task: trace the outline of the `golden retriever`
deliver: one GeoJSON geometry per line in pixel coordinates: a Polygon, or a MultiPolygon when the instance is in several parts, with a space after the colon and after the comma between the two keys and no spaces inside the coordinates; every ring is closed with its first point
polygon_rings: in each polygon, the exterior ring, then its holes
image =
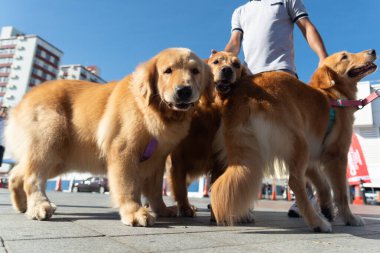
{"type": "Polygon", "coordinates": [[[316,212],[307,198],[305,184],[308,176],[316,187],[322,206],[329,207],[331,199],[330,186],[333,191],[334,202],[346,225],[363,226],[363,221],[359,216],[353,215],[348,205],[346,171],[347,155],[351,140],[355,108],[331,108],[329,100],[344,99],[355,99],[357,90],[357,82],[377,69],[375,64],[376,54],[374,50],[368,50],[356,54],[341,52],[329,56],[315,72],[309,86],[301,82],[287,73],[273,72],[258,74],[235,83],[224,102],[222,113],[228,168],[213,184],[211,194],[211,202],[217,223],[231,225],[242,216],[246,216],[246,211],[257,197],[261,187],[263,174],[274,173],[273,163],[282,162],[289,175],[289,185],[295,194],[300,212],[311,229],[318,232],[332,232],[331,224],[316,212]],[[330,108],[335,115],[330,129],[330,108]],[[321,180],[319,173],[325,178],[321,180]]]}
{"type": "Polygon", "coordinates": [[[167,156],[187,134],[190,126],[193,107],[212,80],[210,68],[190,50],[183,48],[173,48],[162,51],[146,63],[140,65],[133,74],[121,81],[102,85],[82,81],[62,80],[45,83],[31,90],[11,113],[6,131],[7,147],[11,149],[18,162],[17,166],[11,171],[10,188],[13,206],[17,211],[25,212],[30,219],[46,220],[55,212],[55,206],[49,200],[45,192],[45,184],[48,179],[72,170],[108,174],[110,189],[114,203],[119,209],[122,222],[127,225],[136,226],[152,226],[156,219],[141,204],[141,193],[146,196],[153,211],[160,216],[175,216],[176,212],[165,206],[162,197],[162,180],[167,156]]]}
{"type": "Polygon", "coordinates": [[[223,150],[223,137],[221,131],[221,109],[220,111],[221,102],[220,97],[227,93],[229,85],[242,77],[247,75],[244,67],[240,62],[239,58],[230,53],[223,52],[213,53],[207,61],[210,66],[214,77],[214,84],[216,88],[212,90],[208,97],[204,96],[199,105],[195,110],[188,136],[180,142],[180,143],[171,154],[171,166],[168,167],[168,177],[169,187],[173,196],[177,203],[180,216],[191,217],[195,215],[195,209],[189,204],[187,187],[192,181],[200,176],[207,174],[211,174],[211,184],[223,172],[226,167],[225,153],[223,150]]]}

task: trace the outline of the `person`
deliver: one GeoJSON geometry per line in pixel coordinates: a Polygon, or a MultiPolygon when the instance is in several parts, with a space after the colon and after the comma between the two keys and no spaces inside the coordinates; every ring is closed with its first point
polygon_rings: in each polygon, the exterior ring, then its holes
{"type": "Polygon", "coordinates": [[[285,71],[297,75],[294,58],[294,42],[293,37],[294,23],[298,26],[309,45],[319,58],[319,65],[328,55],[321,37],[317,29],[310,20],[307,12],[302,0],[253,0],[237,8],[233,13],[231,22],[232,30],[230,38],[224,50],[238,55],[242,47],[243,50],[245,64],[252,74],[269,71],[285,71]]]}
{"type": "MultiPolygon", "coordinates": [[[[315,52],[319,59],[319,65],[328,55],[322,39],[318,31],[311,21],[302,0],[254,0],[246,3],[236,9],[233,13],[231,23],[232,28],[230,38],[224,50],[238,55],[243,48],[244,62],[250,73],[253,74],[270,71],[283,71],[291,74],[298,78],[295,63],[294,41],[293,37],[294,23],[298,26],[311,49],[315,52]]],[[[289,217],[300,217],[296,200],[287,213],[289,217]]],[[[309,200],[316,206],[317,202],[312,190],[311,186],[307,183],[307,189],[309,200]]]]}

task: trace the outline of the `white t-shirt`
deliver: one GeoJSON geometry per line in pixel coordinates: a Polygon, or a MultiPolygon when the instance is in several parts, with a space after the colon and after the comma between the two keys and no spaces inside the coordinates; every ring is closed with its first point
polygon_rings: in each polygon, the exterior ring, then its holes
{"type": "Polygon", "coordinates": [[[245,59],[245,63],[252,74],[268,71],[279,70],[288,70],[296,73],[296,69],[294,61],[294,48],[293,33],[294,23],[303,18],[308,16],[302,0],[253,0],[237,8],[232,15],[232,31],[238,30],[242,32],[242,47],[245,59]]]}

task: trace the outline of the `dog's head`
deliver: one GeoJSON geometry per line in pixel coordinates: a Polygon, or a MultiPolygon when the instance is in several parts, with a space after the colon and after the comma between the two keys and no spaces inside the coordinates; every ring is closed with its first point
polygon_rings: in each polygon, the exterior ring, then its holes
{"type": "Polygon", "coordinates": [[[351,93],[356,91],[356,83],[368,75],[375,71],[377,67],[374,63],[377,57],[375,50],[371,49],[359,53],[339,52],[329,56],[323,61],[321,66],[315,72],[310,83],[312,86],[323,89],[335,88],[342,91],[344,90],[351,93]]]}
{"type": "Polygon", "coordinates": [[[190,50],[185,48],[171,48],[160,52],[149,61],[138,66],[133,76],[134,80],[133,82],[137,87],[141,95],[144,99],[147,106],[154,102],[159,105],[165,104],[169,109],[177,111],[186,111],[197,103],[201,95],[209,84],[212,75],[209,66],[190,50]]]}
{"type": "Polygon", "coordinates": [[[212,54],[210,58],[208,59],[208,63],[211,68],[214,78],[214,82],[216,86],[216,90],[221,94],[227,94],[231,90],[231,86],[238,80],[243,76],[247,76],[247,71],[240,61],[237,56],[229,52],[220,51],[212,54]]]}

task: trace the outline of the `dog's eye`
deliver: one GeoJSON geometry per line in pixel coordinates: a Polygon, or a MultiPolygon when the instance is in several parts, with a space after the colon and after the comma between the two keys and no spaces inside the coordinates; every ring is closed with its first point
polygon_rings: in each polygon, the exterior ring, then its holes
{"type": "Polygon", "coordinates": [[[220,63],[218,62],[220,61],[216,60],[212,63],[216,65],[220,63]]]}
{"type": "Polygon", "coordinates": [[[192,74],[194,74],[195,75],[200,73],[198,69],[196,68],[192,68],[194,69],[191,69],[192,74]]]}
{"type": "Polygon", "coordinates": [[[172,73],[172,69],[170,67],[168,68],[163,72],[166,74],[171,74],[172,73]]]}
{"type": "Polygon", "coordinates": [[[233,65],[233,67],[239,69],[240,67],[240,63],[238,62],[234,62],[233,65]]]}

